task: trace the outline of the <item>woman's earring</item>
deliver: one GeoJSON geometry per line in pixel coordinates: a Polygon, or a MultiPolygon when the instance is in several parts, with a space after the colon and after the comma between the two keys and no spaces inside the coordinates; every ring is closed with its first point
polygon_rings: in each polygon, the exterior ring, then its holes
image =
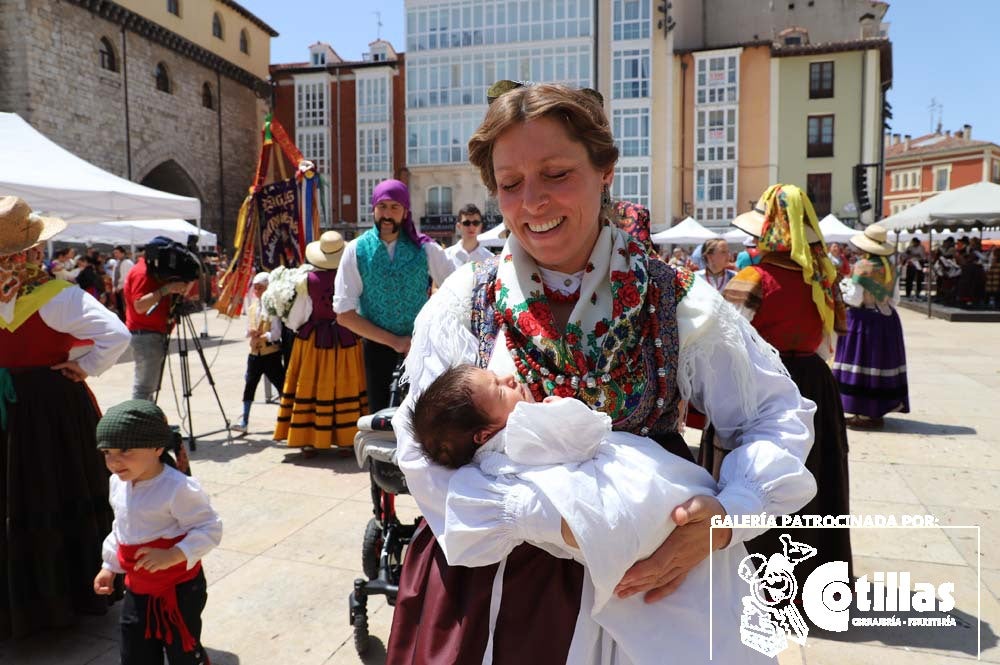
{"type": "Polygon", "coordinates": [[[601,207],[610,207],[612,202],[608,186],[606,185],[602,187],[601,200],[601,207]]]}

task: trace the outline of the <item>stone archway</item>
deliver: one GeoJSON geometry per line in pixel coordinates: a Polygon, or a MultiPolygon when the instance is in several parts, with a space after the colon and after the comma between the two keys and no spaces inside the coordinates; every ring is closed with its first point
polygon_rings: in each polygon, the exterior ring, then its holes
{"type": "Polygon", "coordinates": [[[149,171],[139,184],[163,191],[179,195],[198,198],[204,206],[205,201],[200,191],[192,178],[173,158],[162,162],[149,171]]]}

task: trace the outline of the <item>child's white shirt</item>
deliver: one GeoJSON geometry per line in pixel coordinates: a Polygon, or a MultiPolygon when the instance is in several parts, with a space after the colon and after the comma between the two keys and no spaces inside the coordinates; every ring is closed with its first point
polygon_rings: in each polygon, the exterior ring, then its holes
{"type": "Polygon", "coordinates": [[[196,480],[169,466],[164,466],[163,471],[154,478],[141,482],[123,481],[113,474],[109,478],[109,500],[114,512],[113,528],[103,543],[103,568],[119,573],[125,572],[119,564],[117,554],[119,544],[132,545],[145,543],[161,538],[170,539],[187,534],[176,546],[185,554],[188,570],[221,542],[222,521],[210,505],[209,497],[196,480]]]}

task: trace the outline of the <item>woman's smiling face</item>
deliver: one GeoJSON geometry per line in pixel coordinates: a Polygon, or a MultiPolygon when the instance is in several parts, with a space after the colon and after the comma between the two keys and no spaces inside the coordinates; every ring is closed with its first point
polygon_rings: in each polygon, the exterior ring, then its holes
{"type": "Polygon", "coordinates": [[[493,150],[493,169],[496,177],[498,202],[507,228],[540,266],[565,273],[573,273],[585,267],[596,241],[600,228],[599,220],[602,189],[613,181],[614,167],[604,172],[592,165],[584,145],[570,138],[561,122],[550,117],[540,117],[512,126],[497,138],[493,150]]]}

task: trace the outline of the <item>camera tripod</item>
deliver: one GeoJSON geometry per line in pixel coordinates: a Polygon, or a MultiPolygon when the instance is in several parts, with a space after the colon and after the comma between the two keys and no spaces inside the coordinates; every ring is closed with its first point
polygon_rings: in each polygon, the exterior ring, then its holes
{"type": "Polygon", "coordinates": [[[182,391],[182,396],[185,402],[185,414],[182,414],[182,424],[187,424],[187,437],[189,450],[193,451],[197,449],[196,438],[223,432],[227,432],[227,438],[231,438],[230,431],[230,423],[226,415],[197,332],[189,314],[183,313],[180,309],[182,298],[174,296],[171,304],[170,319],[173,325],[173,330],[165,336],[163,357],[161,362],[154,403],[158,400],[164,372],[169,355],[171,336],[175,336],[177,343],[182,391]],[[193,390],[189,365],[189,349],[191,345],[196,350],[207,380],[212,390],[225,426],[220,429],[208,431],[196,436],[194,432],[193,415],[191,408],[191,398],[193,390]]]}

